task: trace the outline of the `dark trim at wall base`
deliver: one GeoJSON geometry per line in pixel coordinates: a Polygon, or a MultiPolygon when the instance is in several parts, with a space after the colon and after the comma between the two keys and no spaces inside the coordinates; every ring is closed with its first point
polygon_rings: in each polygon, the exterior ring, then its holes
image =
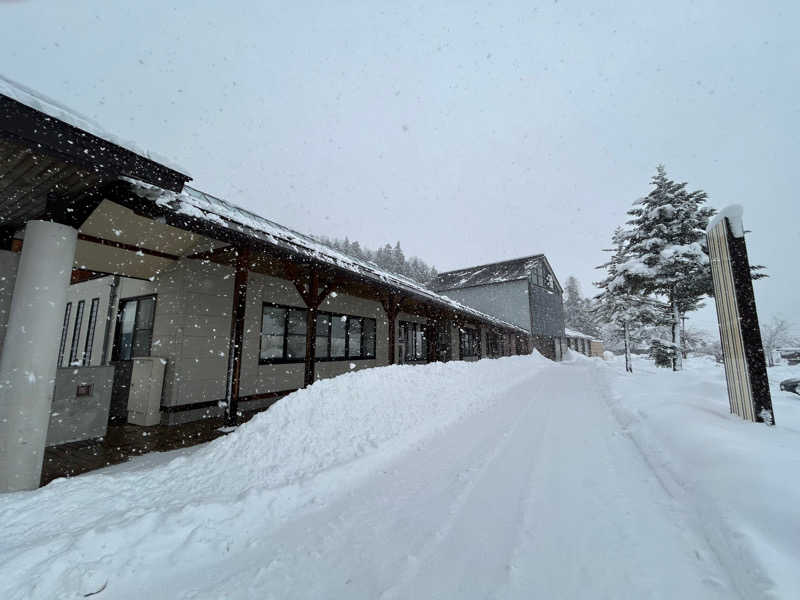
{"type": "MultiPolygon", "coordinates": [[[[161,410],[166,413],[170,414],[215,407],[219,407],[224,400],[220,399],[180,405],[174,406],[162,406],[161,410]]],[[[239,397],[239,402],[243,403],[256,400],[273,399],[276,401],[285,396],[297,390],[296,388],[287,390],[242,396],[239,397]]]]}

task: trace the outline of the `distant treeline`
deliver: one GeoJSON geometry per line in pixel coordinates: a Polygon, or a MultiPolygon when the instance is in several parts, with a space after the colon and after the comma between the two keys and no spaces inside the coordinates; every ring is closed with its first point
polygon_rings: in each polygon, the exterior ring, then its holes
{"type": "Polygon", "coordinates": [[[407,258],[402,250],[399,240],[394,246],[387,244],[374,250],[364,247],[357,241],[350,241],[346,236],[344,240],[320,236],[319,240],[323,243],[352,257],[373,262],[386,271],[408,277],[424,285],[428,284],[438,275],[437,270],[420,259],[416,257],[407,258]]]}

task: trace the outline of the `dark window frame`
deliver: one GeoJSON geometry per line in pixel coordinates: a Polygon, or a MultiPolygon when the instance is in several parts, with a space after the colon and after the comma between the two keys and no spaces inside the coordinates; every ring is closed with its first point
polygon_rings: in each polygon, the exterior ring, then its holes
{"type": "MultiPolygon", "coordinates": [[[[372,318],[318,310],[314,311],[316,320],[321,316],[327,317],[327,332],[321,332],[318,320],[315,335],[315,341],[325,337],[326,343],[326,356],[319,357],[315,355],[315,362],[329,362],[363,360],[375,360],[377,355],[376,351],[377,331],[377,318],[372,318]],[[332,346],[332,332],[334,319],[344,317],[346,318],[344,333],[345,347],[343,356],[331,356],[332,346]],[[361,327],[359,355],[351,355],[350,346],[350,324],[354,321],[359,321],[361,327]],[[364,324],[368,321],[372,322],[373,333],[371,343],[365,349],[365,329],[364,324]]],[[[305,363],[305,357],[288,357],[287,353],[288,337],[289,310],[304,311],[307,321],[309,308],[264,301],[262,305],[262,328],[259,334],[259,348],[258,361],[259,365],[292,364],[305,363]],[[265,308],[276,308],[288,310],[284,322],[283,345],[283,357],[262,358],[263,330],[263,316],[265,308]]],[[[317,343],[316,348],[320,348],[317,343]]]]}
{"type": "Polygon", "coordinates": [[[318,316],[323,315],[328,318],[328,330],[327,335],[321,335],[318,329],[316,333],[316,337],[327,337],[327,356],[323,357],[315,357],[315,362],[330,362],[350,360],[376,360],[377,319],[372,317],[365,317],[357,315],[351,315],[326,311],[317,311],[318,316]],[[345,352],[344,356],[331,356],[332,342],[332,326],[334,319],[346,317],[345,328],[345,352]],[[352,355],[350,349],[350,323],[353,321],[360,321],[360,344],[359,355],[352,355]],[[371,349],[368,346],[365,351],[365,329],[364,324],[368,321],[372,322],[373,330],[371,349]]]}
{"type": "MultiPolygon", "coordinates": [[[[287,305],[271,302],[262,302],[261,323],[259,333],[259,348],[258,359],[259,365],[282,364],[293,364],[305,362],[305,355],[308,351],[307,347],[302,357],[288,357],[289,325],[289,321],[290,311],[295,311],[304,314],[306,330],[308,326],[308,315],[309,309],[305,307],[287,305]],[[283,322],[282,347],[282,357],[276,357],[262,358],[264,336],[263,325],[264,312],[266,308],[273,308],[281,309],[285,311],[283,322]]],[[[307,339],[307,331],[305,335],[307,339]]]]}
{"type": "Polygon", "coordinates": [[[157,306],[157,294],[145,294],[137,296],[123,298],[119,300],[116,316],[116,323],[114,335],[114,342],[112,352],[112,361],[129,361],[139,357],[146,357],[151,355],[152,349],[152,332],[154,331],[155,317],[157,306]],[[147,353],[141,355],[133,356],[133,349],[136,337],[136,332],[140,330],[137,326],[139,315],[139,309],[138,302],[149,299],[153,299],[153,326],[149,330],[151,333],[151,341],[147,353]],[[131,340],[131,356],[128,360],[120,358],[120,350],[122,331],[122,325],[123,309],[125,304],[133,301],[137,301],[137,309],[134,317],[133,336],[131,340]]]}
{"type": "Polygon", "coordinates": [[[63,323],[61,337],[59,345],[58,362],[58,368],[62,367],[66,349],[66,343],[70,319],[71,319],[72,303],[71,301],[66,303],[63,323]]]}
{"type": "Polygon", "coordinates": [[[82,363],[84,366],[91,365],[91,357],[93,350],[95,331],[96,333],[96,324],[99,311],[99,298],[93,298],[90,307],[89,320],[87,324],[87,333],[84,348],[82,363]]]}
{"type": "Polygon", "coordinates": [[[492,358],[497,358],[507,356],[507,343],[506,334],[502,332],[489,330],[487,333],[487,355],[492,358]]]}
{"type": "Polygon", "coordinates": [[[428,324],[412,321],[404,320],[399,322],[400,341],[405,341],[405,355],[402,360],[407,363],[428,363],[428,342],[426,329],[428,324]],[[417,333],[421,333],[423,343],[420,349],[417,348],[417,333]],[[404,330],[411,333],[404,337],[403,334],[404,330]],[[411,340],[411,344],[407,343],[411,340]]]}
{"type": "Polygon", "coordinates": [[[85,304],[85,300],[79,300],[77,304],[75,315],[75,319],[73,327],[73,333],[68,364],[68,367],[82,366],[82,359],[78,361],[78,350],[80,343],[80,339],[82,326],[82,322],[85,304]]]}
{"type": "Polygon", "coordinates": [[[461,327],[459,330],[459,336],[460,358],[481,358],[481,333],[479,329],[468,327],[461,327]],[[465,348],[469,350],[469,352],[465,352],[465,348]]]}

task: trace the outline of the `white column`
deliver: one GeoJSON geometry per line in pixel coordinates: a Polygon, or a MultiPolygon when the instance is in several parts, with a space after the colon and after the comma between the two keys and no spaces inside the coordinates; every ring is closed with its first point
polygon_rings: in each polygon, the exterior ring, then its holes
{"type": "Polygon", "coordinates": [[[69,226],[43,221],[29,221],[27,226],[10,309],[6,336],[0,361],[0,492],[35,489],[39,484],[57,366],[57,358],[67,293],[75,251],[77,231],[69,226]]]}

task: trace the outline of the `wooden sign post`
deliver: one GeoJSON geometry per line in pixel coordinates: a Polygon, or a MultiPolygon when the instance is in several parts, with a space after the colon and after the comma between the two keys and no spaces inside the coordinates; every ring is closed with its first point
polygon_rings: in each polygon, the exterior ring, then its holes
{"type": "Polygon", "coordinates": [[[715,298],[731,412],[744,419],[774,425],[774,417],[767,374],[766,362],[761,338],[742,223],[742,208],[736,204],[721,211],[708,227],[707,236],[715,298]]]}

